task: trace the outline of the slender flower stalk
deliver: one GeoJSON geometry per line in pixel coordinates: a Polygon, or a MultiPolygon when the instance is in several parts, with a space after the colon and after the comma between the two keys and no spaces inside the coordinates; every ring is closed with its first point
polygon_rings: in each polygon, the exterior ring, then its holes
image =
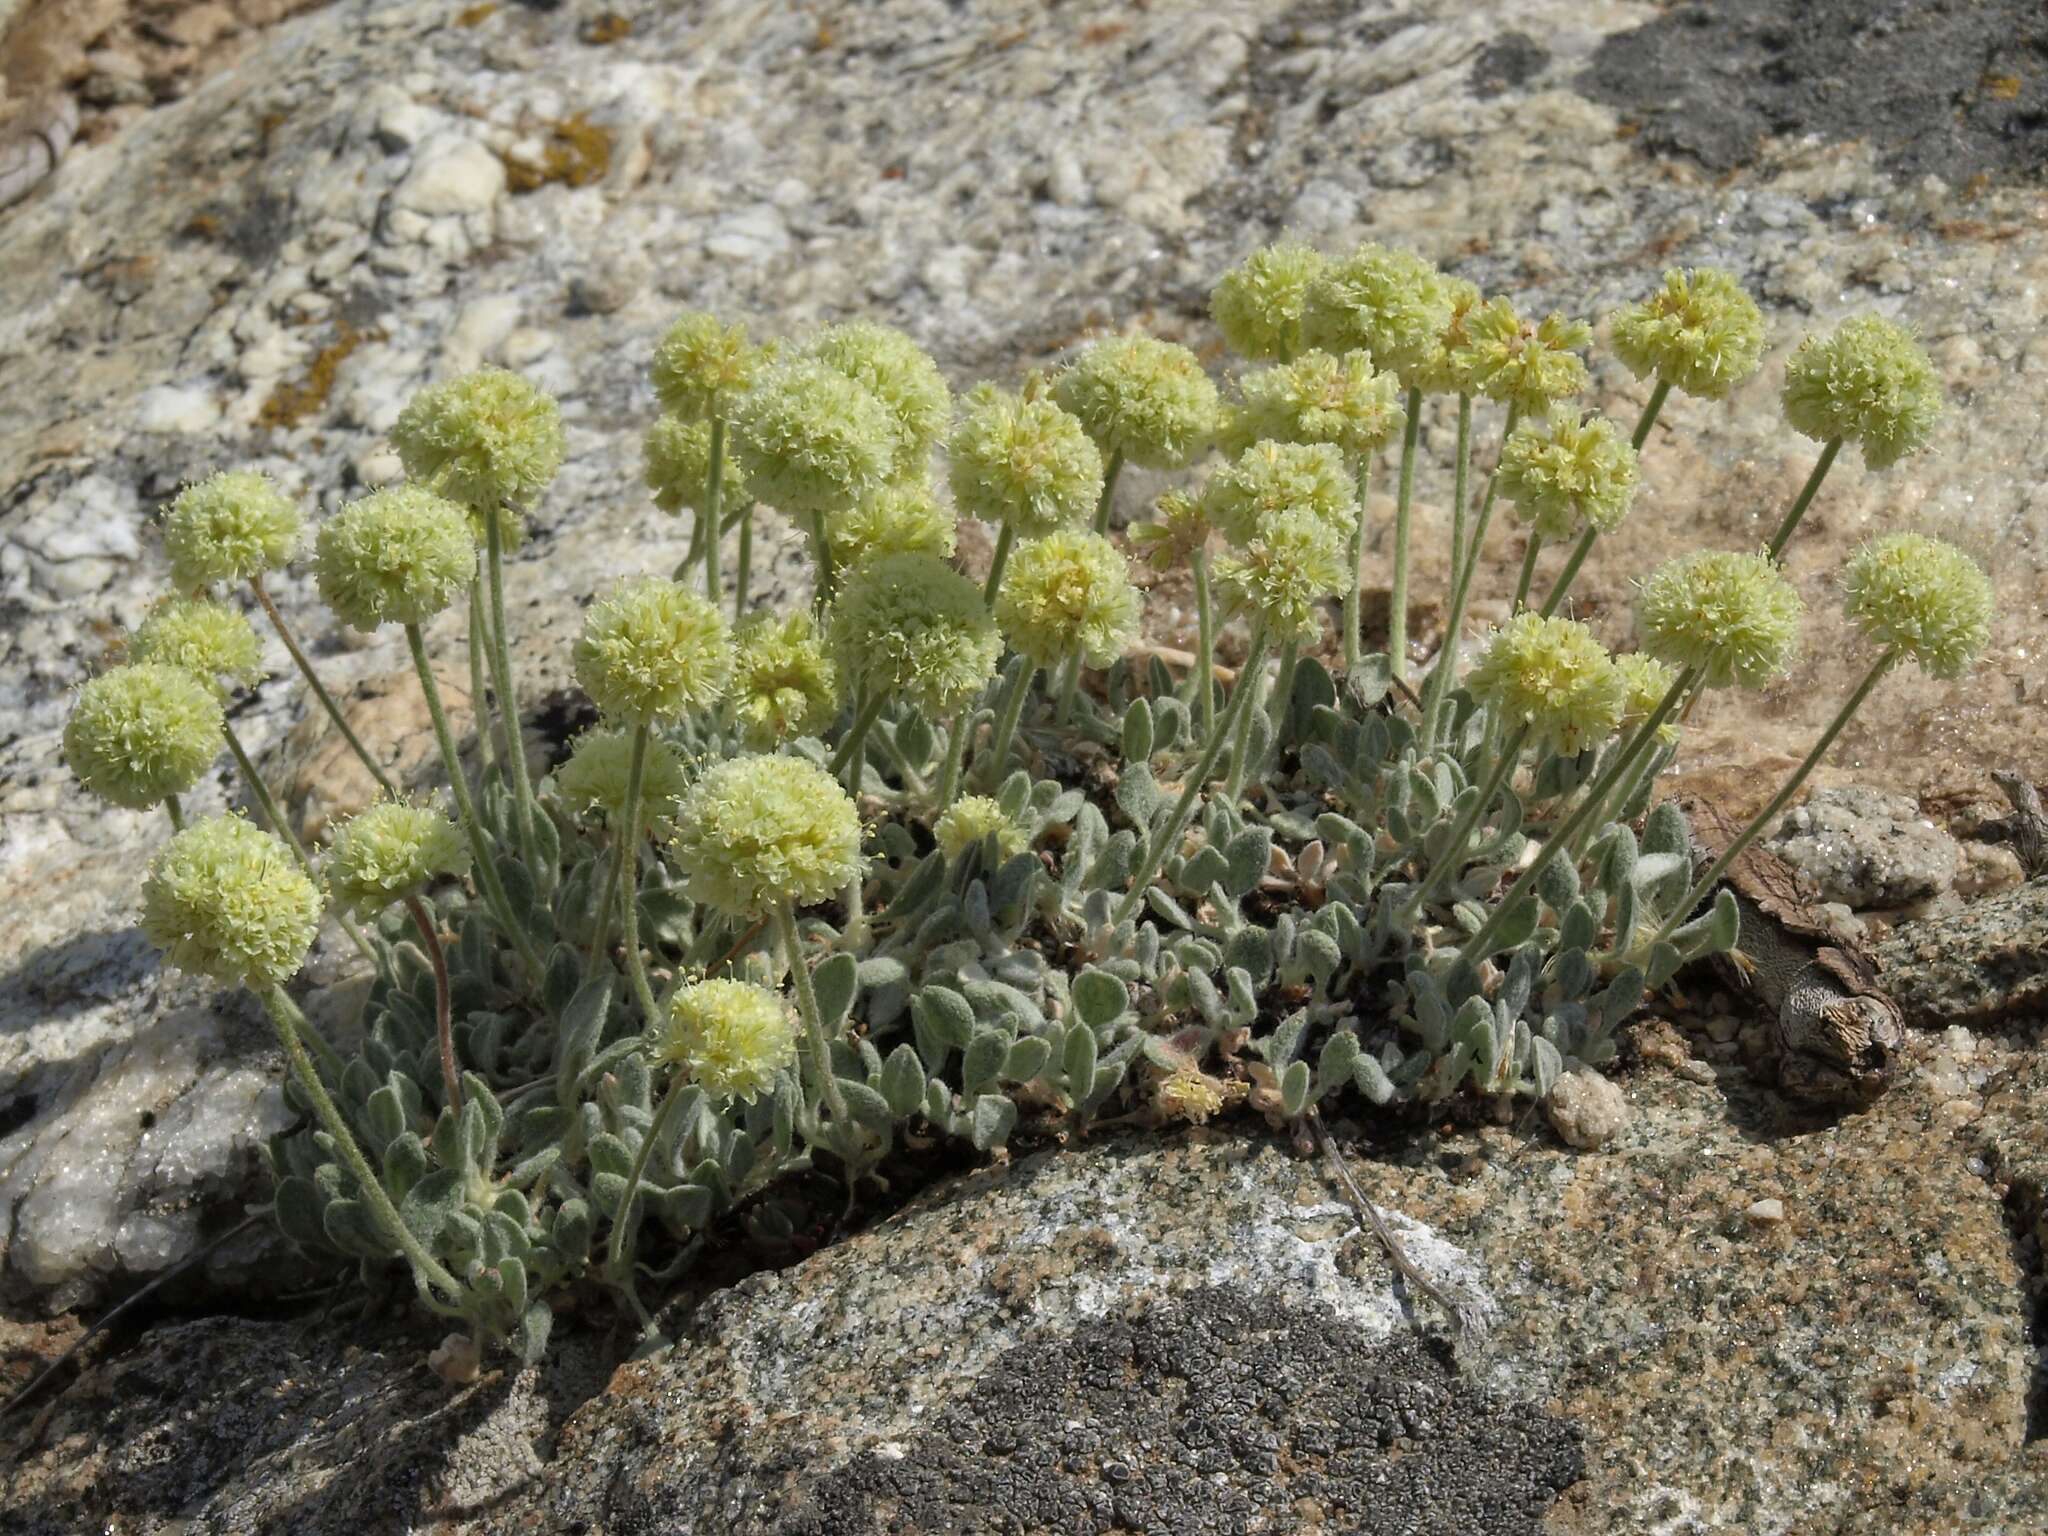
{"type": "Polygon", "coordinates": [[[1845,440],[1838,436],[1827,440],[1813,469],[1770,540],[1767,549],[1772,560],[1780,558],[1791,537],[1817,494],[1845,440]]]}
{"type": "Polygon", "coordinates": [[[515,830],[521,858],[542,891],[551,887],[558,872],[542,868],[534,828],[535,802],[524,742],[523,726],[510,657],[502,575],[502,516],[486,516],[485,566],[490,608],[490,663],[513,788],[515,830]]]}
{"type": "Polygon", "coordinates": [[[1371,464],[1369,456],[1360,458],[1357,472],[1358,494],[1357,516],[1351,529],[1346,550],[1347,581],[1342,596],[1341,622],[1343,626],[1342,654],[1347,673],[1358,665],[1362,657],[1362,615],[1364,535],[1366,518],[1370,503],[1371,464]]]}
{"type": "Polygon", "coordinates": [[[1121,449],[1111,451],[1105,463],[1102,486],[1093,524],[1094,532],[1105,535],[1109,529],[1116,485],[1124,463],[1124,456],[1121,449]]]}
{"type": "MultiPolygon", "coordinates": [[[[1407,418],[1403,438],[1396,509],[1390,599],[1388,652],[1391,675],[1398,680],[1405,680],[1407,667],[1407,589],[1411,511],[1415,464],[1419,440],[1421,389],[1410,387],[1406,401],[1407,418]]],[[[1360,578],[1354,570],[1353,583],[1360,578]]]]}
{"type": "Polygon", "coordinates": [[[1264,662],[1264,636],[1256,634],[1236,684],[1197,762],[1190,769],[1180,797],[1164,821],[1157,824],[1145,840],[1142,857],[1137,861],[1133,884],[1112,915],[1112,926],[1119,926],[1133,917],[1164,861],[1168,849],[1177,843],[1191,818],[1202,788],[1213,771],[1239,715],[1248,708],[1251,695],[1256,691],[1251,682],[1259,674],[1264,662]]]}
{"type": "MultiPolygon", "coordinates": [[[[1225,778],[1225,796],[1234,804],[1241,798],[1245,772],[1248,766],[1249,748],[1253,720],[1260,713],[1265,682],[1264,670],[1262,665],[1256,670],[1248,669],[1240,674],[1238,687],[1250,702],[1237,714],[1225,778]]],[[[1255,620],[1252,635],[1252,651],[1263,658],[1267,637],[1263,625],[1255,620]]]]}
{"type": "Polygon", "coordinates": [[[481,570],[470,580],[468,596],[467,654],[473,717],[477,724],[476,737],[481,778],[487,778],[494,767],[497,757],[495,734],[487,708],[486,665],[485,657],[489,647],[489,629],[482,587],[481,570]]]}
{"type": "Polygon", "coordinates": [[[735,560],[734,585],[734,614],[736,622],[745,616],[749,606],[754,522],[754,507],[750,500],[740,515],[735,560]]]}
{"type": "Polygon", "coordinates": [[[1589,554],[1601,531],[1598,527],[1589,526],[1582,534],[1553,584],[1552,588],[1539,613],[1544,617],[1553,616],[1567,594],[1589,554]]]}
{"type": "Polygon", "coordinates": [[[621,931],[628,978],[646,1022],[650,1028],[661,1016],[649,979],[639,941],[638,914],[639,876],[642,835],[642,800],[650,726],[644,720],[635,727],[629,768],[622,839],[619,850],[621,931]]]}
{"type": "Polygon", "coordinates": [[[811,1060],[810,1080],[806,1085],[807,1110],[814,1121],[821,1099],[835,1122],[845,1122],[849,1115],[832,1063],[830,1046],[809,968],[802,952],[793,904],[787,898],[776,903],[772,914],[784,960],[792,978],[811,1060]]]}
{"type": "Polygon", "coordinates": [[[1541,532],[1531,532],[1521,565],[1515,594],[1510,613],[1520,613],[1525,609],[1533,581],[1534,570],[1544,542],[1541,532]]]}
{"type": "Polygon", "coordinates": [[[358,759],[385,793],[397,795],[397,788],[372,756],[348,723],[266,589],[261,572],[256,572],[248,578],[252,593],[272,624],[290,657],[313,693],[317,701],[358,759]]]}
{"type": "Polygon", "coordinates": [[[1005,522],[1000,526],[992,556],[989,574],[983,589],[984,601],[993,609],[1000,587],[1002,578],[1015,538],[1015,530],[1012,524],[1005,522]]]}
{"type": "Polygon", "coordinates": [[[436,990],[436,1036],[446,1105],[459,1115],[463,1107],[463,1096],[452,1036],[452,1009],[448,965],[436,924],[417,894],[408,894],[402,902],[413,922],[431,964],[436,990]]]}
{"type": "Polygon", "coordinates": [[[720,571],[721,504],[724,474],[726,421],[715,409],[710,418],[710,459],[705,486],[703,519],[708,529],[706,541],[706,596],[716,607],[722,599],[720,571]]]}
{"type": "MultiPolygon", "coordinates": [[[[1206,549],[1198,546],[1189,557],[1197,608],[1198,647],[1194,666],[1190,670],[1189,681],[1198,712],[1199,727],[1205,737],[1212,730],[1214,722],[1214,681],[1215,625],[1206,549]]],[[[1356,636],[1356,627],[1352,624],[1348,632],[1356,636]]]]}
{"type": "Polygon", "coordinates": [[[161,802],[174,833],[184,830],[185,822],[179,797],[175,794],[166,794],[161,802]]]}
{"type": "MultiPolygon", "coordinates": [[[[1471,532],[1462,567],[1455,573],[1451,600],[1439,662],[1424,686],[1422,745],[1425,751],[1434,745],[1442,722],[1443,706],[1454,683],[1464,617],[1500,486],[1499,465],[1495,466],[1471,532]]],[[[1520,417],[1516,406],[1509,406],[1503,428],[1503,444],[1513,432],[1520,417]]]]}
{"type": "Polygon", "coordinates": [[[629,1267],[628,1240],[638,1229],[636,1206],[640,1189],[653,1152],[665,1137],[668,1126],[689,1082],[687,1074],[677,1069],[641,1141],[628,1174],[611,1229],[607,1251],[606,1276],[612,1284],[624,1287],[637,1303],[629,1267]]]}
{"type": "Polygon", "coordinates": [[[1445,856],[1432,865],[1421,884],[1410,894],[1395,919],[1396,926],[1407,924],[1439,893],[1452,874],[1461,868],[1467,842],[1516,766],[1531,729],[1525,724],[1512,730],[1496,755],[1492,769],[1471,806],[1457,820],[1445,845],[1445,856]]]}
{"type": "Polygon", "coordinates": [[[940,814],[953,805],[958,795],[964,762],[966,743],[977,709],[968,705],[957,712],[950,726],[935,810],[940,814]]]}
{"type": "MultiPolygon", "coordinates": [[[[1473,397],[1469,391],[1460,391],[1456,437],[1451,539],[1449,571],[1453,581],[1464,563],[1469,511],[1468,504],[1473,397]]],[[[1360,490],[1361,510],[1365,504],[1366,489],[1362,481],[1360,490]]],[[[1456,636],[1446,636],[1446,645],[1455,644],[1456,636]]]]}
{"type": "Polygon", "coordinates": [[[1010,745],[1015,735],[1027,696],[1041,668],[1028,658],[1020,657],[1017,668],[1005,688],[998,710],[993,735],[986,754],[976,753],[977,772],[984,761],[991,766],[990,781],[1000,780],[1010,745]]]}
{"type": "Polygon", "coordinates": [[[845,774],[848,794],[859,795],[866,760],[865,746],[868,733],[886,703],[886,697],[879,689],[872,692],[863,690],[857,697],[852,723],[830,762],[831,771],[835,774],[845,774]]]}
{"type": "Polygon", "coordinates": [[[281,985],[271,984],[258,992],[300,1086],[355,1183],[355,1195],[368,1205],[386,1234],[409,1262],[423,1299],[434,1303],[428,1287],[439,1289],[450,1307],[460,1302],[465,1289],[412,1232],[397,1210],[376,1173],[371,1169],[353,1133],[320,1080],[300,1035],[311,1028],[281,985]]]}
{"type": "Polygon", "coordinates": [[[545,968],[524,923],[516,918],[496,868],[495,852],[481,825],[462,768],[460,757],[418,624],[407,623],[404,629],[459,815],[474,856],[474,874],[485,901],[514,944],[527,967],[529,979],[539,979],[545,968]]]}
{"type": "Polygon", "coordinates": [[[1651,393],[1641,410],[1631,434],[1630,447],[1640,451],[1661,412],[1672,386],[1670,380],[1659,374],[1651,393]]]}

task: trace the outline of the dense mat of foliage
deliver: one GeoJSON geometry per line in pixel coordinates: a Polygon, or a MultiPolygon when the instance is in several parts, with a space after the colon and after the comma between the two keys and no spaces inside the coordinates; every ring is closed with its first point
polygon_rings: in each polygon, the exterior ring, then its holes
{"type": "MultiPolygon", "coordinates": [[[[150,868],[141,921],[174,965],[255,990],[274,1019],[312,1128],[274,1144],[276,1221],[298,1244],[358,1261],[368,1281],[403,1263],[427,1307],[537,1355],[562,1286],[609,1287],[645,1322],[642,1289],[674,1280],[720,1236],[789,1241],[827,1187],[850,1204],[896,1150],[944,1136],[989,1151],[1020,1130],[1113,1115],[1203,1120],[1238,1101],[1283,1122],[1340,1093],[1383,1107],[1544,1092],[1569,1065],[1606,1060],[1617,1027],[1686,960],[1736,944],[1738,912],[1652,785],[1701,689],[1764,686],[1786,672],[1803,614],[1776,561],[1845,441],[1878,468],[1924,445],[1942,400],[1925,355],[1904,331],[1872,317],[1803,343],[1787,370],[1787,419],[1824,446],[1811,479],[1766,550],[1684,555],[1644,583],[1635,653],[1613,656],[1563,609],[1582,562],[1637,501],[1637,452],[1671,390],[1720,399],[1755,372],[1764,338],[1756,306],[1721,272],[1678,272],[1612,319],[1614,346],[1650,391],[1631,434],[1579,408],[1590,329],[1556,314],[1535,322],[1408,254],[1370,245],[1336,260],[1287,241],[1255,253],[1216,288],[1214,318],[1246,366],[1227,400],[1187,349],[1139,334],[1095,341],[1053,376],[953,397],[935,365],[900,332],[858,321],[765,349],[709,314],[684,315],[658,349],[645,477],[657,507],[693,516],[694,547],[677,572],[629,579],[591,604],[573,661],[603,719],[538,783],[520,750],[501,566],[563,456],[555,404],[515,375],[486,369],[420,393],[393,433],[410,480],[342,508],[312,540],[318,588],[342,622],[406,633],[449,776],[445,803],[389,794],[342,827],[317,861],[298,843],[226,720],[221,701],[262,674],[263,648],[236,591],[267,616],[316,698],[380,782],[383,760],[351,733],[263,586],[301,547],[299,510],[263,476],[229,471],[184,490],[163,524],[175,591],[76,702],[66,750],[82,780],[117,806],[167,808],[177,831],[150,868]],[[1412,493],[1424,396],[1457,401],[1448,645],[1420,673],[1405,635],[1412,493]],[[308,1024],[286,990],[329,914],[375,967],[359,1046],[345,1059],[308,1024]],[[754,523],[775,514],[797,523],[814,556],[815,612],[755,613],[747,590],[754,523]],[[465,761],[441,705],[420,626],[465,604],[474,699],[499,701],[465,761]],[[1362,655],[1361,564],[1373,460],[1396,460],[1389,648],[1362,655]],[[1526,530],[1512,618],[1459,655],[1479,555],[1500,507],[1526,530]],[[1191,576],[1200,640],[1192,658],[1141,644],[1131,557],[1191,576]],[[1212,466],[1117,540],[1110,511],[1124,466],[1212,466]],[[225,738],[262,821],[181,815],[225,738]],[[1504,408],[1498,464],[1479,496],[1468,489],[1475,407],[1504,408]],[[994,567],[977,581],[951,563],[958,516],[993,525],[994,567]],[[1218,630],[1246,626],[1242,665],[1217,667],[1218,630]],[[1540,601],[1534,581],[1546,543],[1570,553],[1540,601]]],[[[1845,573],[1846,616],[1876,647],[1872,671],[1775,804],[1789,798],[1862,697],[1902,657],[1952,678],[1985,643],[1989,589],[1965,555],[1914,534],[1871,543],[1845,573]]]]}

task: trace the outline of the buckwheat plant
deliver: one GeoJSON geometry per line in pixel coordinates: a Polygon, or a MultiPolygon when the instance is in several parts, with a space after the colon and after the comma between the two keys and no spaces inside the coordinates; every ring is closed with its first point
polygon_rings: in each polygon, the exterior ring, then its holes
{"type": "Polygon", "coordinates": [[[1673,271],[1609,328],[1647,397],[1628,430],[1588,400],[1590,328],[1561,313],[1535,320],[1409,252],[1371,245],[1335,255],[1283,240],[1223,276],[1211,312],[1242,367],[1137,333],[1094,341],[1054,374],[954,393],[908,334],[861,320],[762,347],[722,316],[684,314],[655,352],[644,470],[654,513],[691,518],[690,554],[593,597],[570,660],[597,720],[533,777],[511,643],[506,564],[563,463],[560,413],[530,382],[497,370],[442,381],[407,405],[393,434],[411,480],[339,509],[313,534],[313,578],[338,622],[403,629],[441,754],[437,770],[400,787],[390,750],[360,740],[264,588],[306,542],[296,501],[257,473],[229,470],[182,491],[163,522],[172,586],[116,666],[80,690],[64,738],[78,777],[116,808],[166,812],[174,830],[143,884],[142,925],[173,966],[256,992],[275,1024],[307,1126],[272,1142],[275,1220],[306,1251],[352,1262],[372,1289],[403,1273],[428,1308],[534,1359],[557,1312],[610,1294],[651,1335],[658,1292],[719,1248],[798,1249],[948,1140],[985,1153],[1110,1119],[1199,1122],[1245,1109],[1297,1125],[1337,1095],[1397,1116],[1479,1111],[1611,1058],[1616,1029],[1685,962],[1737,943],[1739,910],[1718,876],[1801,785],[1864,699],[1899,662],[1957,679],[1988,641],[1989,585],[1965,554],[1914,532],[1885,532],[1848,563],[1842,608],[1874,661],[1789,783],[1720,861],[1696,870],[1684,817],[1654,792],[1702,690],[1770,686],[1794,660],[1806,614],[1778,561],[1843,442],[1876,471],[1929,442],[1942,396],[1924,352],[1890,321],[1857,317],[1791,354],[1783,402],[1791,426],[1822,443],[1819,462],[1766,548],[1683,553],[1642,582],[1628,652],[1564,610],[1573,578],[1623,516],[1655,516],[1639,454],[1672,392],[1718,402],[1756,372],[1765,340],[1757,308],[1724,272],[1673,271]],[[253,602],[380,789],[316,857],[301,845],[227,720],[267,659],[238,597],[253,602]],[[1431,656],[1409,643],[1406,590],[1424,417],[1455,416],[1446,639],[1431,656]],[[371,970],[359,1032],[326,1040],[289,990],[331,913],[371,970]],[[748,596],[758,520],[789,520],[811,553],[816,607],[770,612],[748,596]],[[1521,581],[1494,630],[1464,634],[1495,507],[1527,530],[1521,581]],[[1197,650],[1149,643],[1140,587],[1185,573],[1192,581],[1197,650]],[[432,667],[427,627],[466,636],[477,731],[459,740],[432,667]],[[184,819],[226,746],[263,826],[231,814],[184,819]],[[1374,461],[1396,455],[1390,559],[1366,572],[1374,461]],[[1108,516],[1124,464],[1176,477],[1128,532],[1108,516]],[[1499,466],[1472,495],[1475,419],[1498,413],[1499,466]],[[1386,649],[1373,652],[1360,598],[1368,583],[1392,589],[1386,649]],[[987,524],[993,560],[962,570],[960,516],[987,524]],[[1563,573],[1533,602],[1537,550],[1568,541],[1563,573]]]}

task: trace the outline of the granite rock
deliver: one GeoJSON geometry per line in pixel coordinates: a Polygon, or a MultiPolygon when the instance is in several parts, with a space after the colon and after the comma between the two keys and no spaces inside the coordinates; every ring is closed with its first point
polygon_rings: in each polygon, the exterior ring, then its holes
{"type": "Polygon", "coordinates": [[[1856,784],[1819,789],[1784,817],[1766,845],[1798,872],[1820,901],[1840,903],[1856,911],[1895,909],[1932,898],[1952,888],[1962,862],[1959,846],[1947,832],[1922,815],[1915,799],[1856,784]]]}

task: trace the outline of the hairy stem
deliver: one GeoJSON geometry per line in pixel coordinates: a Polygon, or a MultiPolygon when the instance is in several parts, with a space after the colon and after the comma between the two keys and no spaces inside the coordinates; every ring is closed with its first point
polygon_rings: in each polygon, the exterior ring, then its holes
{"type": "Polygon", "coordinates": [[[354,753],[384,792],[395,797],[399,791],[373,758],[343,716],[335,700],[326,688],[268,593],[260,572],[249,577],[251,590],[279,636],[293,662],[304,678],[324,711],[354,753]]]}
{"type": "Polygon", "coordinates": [[[793,904],[783,901],[777,904],[773,915],[785,963],[790,971],[812,1063],[813,1082],[808,1086],[807,1109],[814,1120],[821,1097],[836,1122],[846,1122],[847,1109],[832,1066],[829,1042],[808,967],[801,949],[793,904]]]}
{"type": "Polygon", "coordinates": [[[686,1074],[678,1068],[640,1144],[628,1174],[608,1243],[606,1273],[611,1282],[631,1290],[632,1280],[627,1268],[627,1239],[637,1226],[634,1207],[652,1152],[662,1139],[687,1084],[686,1074]]]}
{"type": "Polygon", "coordinates": [[[1773,561],[1779,558],[1827,475],[1844,441],[1838,437],[1827,440],[1818,460],[1798,495],[1774,534],[1768,546],[1768,552],[1773,561]]]}
{"type": "Polygon", "coordinates": [[[1559,574],[1540,612],[1541,616],[1547,618],[1554,616],[1589,554],[1599,535],[1599,528],[1589,526],[1580,537],[1559,574]]]}
{"type": "Polygon", "coordinates": [[[710,442],[703,519],[708,529],[706,545],[706,594],[715,611],[720,604],[722,595],[720,569],[721,502],[722,497],[726,426],[725,419],[714,410],[710,425],[710,442]]]}
{"type": "Polygon", "coordinates": [[[1406,399],[1407,415],[1399,470],[1390,597],[1388,657],[1392,677],[1405,681],[1407,665],[1407,600],[1410,526],[1415,466],[1419,439],[1422,390],[1410,387],[1406,399]]]}
{"type": "MultiPolygon", "coordinates": [[[[519,706],[510,658],[502,578],[502,514],[495,508],[486,509],[486,570],[490,609],[490,663],[514,795],[514,820],[520,855],[539,889],[550,888],[557,872],[541,868],[534,828],[534,796],[527,761],[519,706]]],[[[478,718],[482,718],[480,700],[478,718]]]]}
{"type": "Polygon", "coordinates": [[[848,793],[858,798],[865,761],[866,734],[886,702],[886,696],[878,691],[870,697],[864,691],[857,695],[855,716],[830,763],[830,771],[836,775],[845,774],[848,793]]]}
{"type": "Polygon", "coordinates": [[[469,582],[467,652],[473,715],[478,722],[477,739],[480,780],[489,777],[497,758],[493,731],[488,723],[485,657],[489,644],[481,576],[479,572],[469,582]]]}
{"type": "Polygon", "coordinates": [[[416,894],[405,896],[403,903],[419,934],[431,965],[436,987],[436,1030],[441,1072],[444,1080],[444,1102],[459,1115],[463,1107],[463,1098],[452,1033],[452,1009],[448,966],[436,923],[416,894]]]}
{"type": "Polygon", "coordinates": [[[1014,540],[1014,527],[1006,521],[1000,527],[992,556],[990,570],[984,588],[984,601],[992,610],[1005,568],[1014,540]]]}
{"type": "Polygon", "coordinates": [[[1105,468],[1104,478],[1093,526],[1096,533],[1104,534],[1108,533],[1116,485],[1124,462],[1124,457],[1121,449],[1111,452],[1105,468]]]}
{"type": "Polygon", "coordinates": [[[1206,550],[1199,547],[1192,553],[1191,561],[1198,620],[1198,646],[1195,664],[1189,673],[1193,702],[1197,705],[1199,727],[1205,738],[1214,725],[1214,667],[1215,629],[1206,550]]]}
{"type": "Polygon", "coordinates": [[[812,533],[813,557],[816,570],[816,585],[814,595],[814,606],[821,610],[830,603],[836,588],[835,565],[825,527],[823,512],[817,512],[812,514],[812,533]]]}
{"type": "MultiPolygon", "coordinates": [[[[1421,749],[1426,752],[1434,746],[1442,721],[1444,702],[1455,683],[1465,613],[1496,498],[1498,479],[1497,464],[1471,532],[1463,563],[1454,574],[1452,598],[1445,626],[1445,639],[1436,665],[1425,683],[1422,716],[1421,749]]],[[[1507,412],[1502,439],[1512,432],[1519,416],[1512,405],[1507,412]]]]}
{"type": "MultiPolygon", "coordinates": [[[[1005,691],[997,719],[992,740],[985,759],[992,767],[991,782],[1000,782],[1009,747],[1017,729],[1029,689],[1039,670],[1035,663],[1020,657],[1017,671],[1005,691]]],[[[978,770],[984,758],[977,752],[976,765],[978,770]]]]}
{"type": "Polygon", "coordinates": [[[166,814],[175,834],[184,830],[185,822],[180,801],[177,795],[171,794],[164,797],[163,804],[166,814]]]}
{"type": "Polygon", "coordinates": [[[936,811],[941,813],[950,807],[958,795],[967,739],[977,707],[971,704],[962,707],[956,714],[949,729],[946,753],[939,786],[936,811]]]}
{"type": "Polygon", "coordinates": [[[734,578],[734,616],[736,622],[745,616],[749,601],[754,526],[753,509],[750,503],[742,513],[738,529],[734,578]]]}
{"type": "Polygon", "coordinates": [[[1544,540],[1540,533],[1532,531],[1527,544],[1510,613],[1518,614],[1524,610],[1533,582],[1535,568],[1544,540]]]}
{"type": "Polygon", "coordinates": [[[630,757],[625,809],[624,839],[620,847],[622,944],[629,980],[647,1027],[653,1027],[660,1016],[639,943],[638,896],[644,774],[650,726],[645,721],[636,725],[630,757]]]}
{"type": "MultiPolygon", "coordinates": [[[[1226,775],[1226,794],[1234,805],[1241,793],[1249,748],[1252,722],[1257,713],[1264,682],[1263,665],[1255,669],[1249,665],[1240,673],[1237,688],[1249,701],[1237,714],[1226,775]]],[[[1252,652],[1263,657],[1266,636],[1263,624],[1255,621],[1252,640],[1252,652]]]]}
{"type": "Polygon", "coordinates": [[[1631,446],[1637,450],[1641,449],[1660,414],[1672,386],[1660,373],[1651,393],[1642,409],[1631,435],[1631,446]]]}

